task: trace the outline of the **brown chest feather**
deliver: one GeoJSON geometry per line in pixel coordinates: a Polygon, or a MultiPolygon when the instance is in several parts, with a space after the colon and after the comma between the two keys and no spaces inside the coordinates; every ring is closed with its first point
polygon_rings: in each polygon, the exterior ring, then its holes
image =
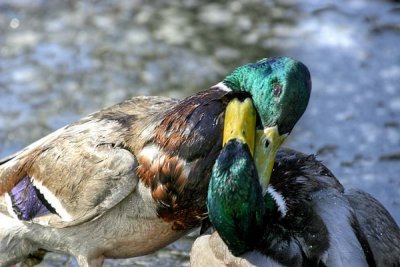
{"type": "Polygon", "coordinates": [[[208,90],[185,100],[167,112],[159,125],[155,129],[154,137],[151,142],[146,144],[138,156],[139,165],[137,171],[138,176],[145,185],[150,188],[153,199],[158,203],[158,215],[166,221],[173,222],[174,230],[185,230],[196,226],[207,216],[206,203],[206,198],[211,169],[221,147],[222,137],[223,116],[227,102],[226,92],[218,90],[208,90]]]}

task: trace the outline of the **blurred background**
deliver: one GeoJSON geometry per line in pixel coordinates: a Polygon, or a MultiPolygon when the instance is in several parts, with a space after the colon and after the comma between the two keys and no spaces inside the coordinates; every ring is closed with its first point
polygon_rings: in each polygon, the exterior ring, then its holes
{"type": "MultiPolygon", "coordinates": [[[[289,55],[305,63],[311,71],[313,82],[313,93],[305,115],[298,124],[286,145],[306,153],[314,153],[326,164],[346,187],[358,187],[370,193],[386,206],[400,224],[400,2],[387,0],[281,1],[256,0],[227,2],[186,0],[165,1],[161,0],[85,1],[18,0],[0,0],[0,158],[20,149],[43,136],[98,109],[137,95],[161,95],[182,98],[214,85],[237,66],[265,57],[280,55],[289,55]]],[[[194,237],[185,238],[154,254],[133,259],[107,260],[104,266],[189,266],[188,252],[194,237]]],[[[75,260],[63,255],[49,253],[41,266],[77,266],[75,260]]]]}

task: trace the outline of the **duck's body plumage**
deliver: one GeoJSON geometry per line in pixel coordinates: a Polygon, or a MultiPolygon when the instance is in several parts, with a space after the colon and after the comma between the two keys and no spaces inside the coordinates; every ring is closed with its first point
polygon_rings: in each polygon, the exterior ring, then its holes
{"type": "MultiPolygon", "coordinates": [[[[275,201],[276,208],[266,212],[262,230],[257,232],[259,237],[247,246],[253,246],[251,250],[235,256],[235,250],[230,251],[233,247],[228,248],[216,231],[211,235],[201,237],[193,246],[191,254],[191,260],[192,266],[204,266],[205,261],[216,266],[323,266],[331,267],[350,266],[370,267],[375,266],[400,266],[400,231],[395,221],[380,203],[371,196],[363,191],[344,188],[330,171],[313,156],[307,156],[301,153],[288,149],[283,149],[278,152],[268,191],[275,201]],[[207,256],[203,254],[203,250],[208,251],[207,256]]],[[[229,244],[230,237],[223,236],[229,244]]],[[[228,226],[220,226],[221,230],[228,226]]]]}
{"type": "Polygon", "coordinates": [[[1,162],[0,169],[1,192],[8,192],[3,198],[3,215],[1,230],[1,267],[8,262],[9,254],[21,257],[38,248],[59,251],[68,251],[72,254],[90,258],[101,256],[118,258],[141,255],[152,252],[184,235],[187,231],[200,223],[206,216],[205,198],[210,170],[220,148],[224,108],[229,99],[227,91],[216,88],[198,94],[182,101],[156,97],[137,97],[91,115],[75,123],[56,131],[1,162]],[[5,237],[9,232],[20,232],[19,236],[5,237]],[[12,252],[4,247],[22,248],[12,252]],[[130,217],[135,219],[134,225],[128,224],[130,217]],[[20,242],[25,242],[27,246],[21,246],[20,242]],[[6,230],[9,225],[14,231],[6,230]]]}

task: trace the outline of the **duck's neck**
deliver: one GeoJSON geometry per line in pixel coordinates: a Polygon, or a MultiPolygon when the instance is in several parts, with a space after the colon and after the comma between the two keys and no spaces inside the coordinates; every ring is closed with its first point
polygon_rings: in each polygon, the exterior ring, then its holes
{"type": "Polygon", "coordinates": [[[277,212],[277,204],[275,199],[271,193],[267,191],[266,191],[264,195],[264,200],[265,208],[266,212],[270,214],[273,213],[277,212]]]}
{"type": "MultiPolygon", "coordinates": [[[[267,189],[264,193],[264,199],[266,214],[266,216],[279,217],[285,217],[288,210],[285,199],[280,192],[277,191],[272,185],[268,185],[267,189]]],[[[270,220],[274,220],[274,218],[270,218],[270,220]]]]}

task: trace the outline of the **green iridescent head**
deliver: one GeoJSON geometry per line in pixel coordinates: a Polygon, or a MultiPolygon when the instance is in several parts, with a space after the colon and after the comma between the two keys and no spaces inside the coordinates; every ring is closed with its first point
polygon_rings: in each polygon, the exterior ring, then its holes
{"type": "Polygon", "coordinates": [[[249,97],[251,101],[242,101],[232,100],[228,105],[225,113],[224,132],[223,142],[225,143],[229,140],[234,138],[242,140],[248,139],[248,144],[252,153],[256,153],[255,159],[257,163],[259,175],[262,179],[262,184],[265,189],[268,185],[272,171],[277,150],[291,131],[306,109],[310,97],[311,89],[311,85],[310,74],[306,66],[300,62],[288,57],[276,57],[261,60],[255,63],[245,65],[240,67],[235,70],[224,79],[223,84],[235,93],[239,94],[243,93],[249,97]],[[262,144],[262,150],[253,151],[254,137],[256,128],[263,131],[257,131],[258,138],[262,144]],[[259,119],[254,121],[254,113],[259,119]],[[254,107],[248,107],[250,102],[254,107]],[[259,123],[252,123],[257,120],[259,123]]]}
{"type": "Polygon", "coordinates": [[[235,256],[239,256],[247,251],[252,250],[254,245],[261,237],[260,233],[263,231],[265,209],[261,186],[259,182],[256,167],[247,144],[237,139],[231,139],[222,149],[213,167],[208,192],[207,204],[209,217],[211,222],[221,237],[235,256]]]}
{"type": "Polygon", "coordinates": [[[226,77],[222,82],[234,92],[245,92],[250,94],[253,103],[262,125],[265,128],[277,126],[280,135],[290,133],[296,123],[300,118],[306,109],[309,99],[311,91],[311,83],[310,74],[306,66],[302,63],[288,57],[276,57],[263,59],[255,63],[249,64],[239,67],[226,77]]]}
{"type": "Polygon", "coordinates": [[[223,82],[233,93],[235,97],[228,104],[225,111],[223,137],[223,147],[213,167],[208,192],[207,205],[210,219],[220,235],[234,255],[239,255],[250,250],[261,236],[264,220],[264,216],[268,210],[277,207],[272,198],[267,193],[264,199],[262,193],[267,189],[271,175],[277,150],[304,112],[307,106],[311,91],[311,83],[309,71],[305,65],[288,57],[277,57],[261,60],[256,63],[242,66],[238,68],[225,78],[223,82]],[[238,95],[245,92],[246,99],[238,95]]]}

